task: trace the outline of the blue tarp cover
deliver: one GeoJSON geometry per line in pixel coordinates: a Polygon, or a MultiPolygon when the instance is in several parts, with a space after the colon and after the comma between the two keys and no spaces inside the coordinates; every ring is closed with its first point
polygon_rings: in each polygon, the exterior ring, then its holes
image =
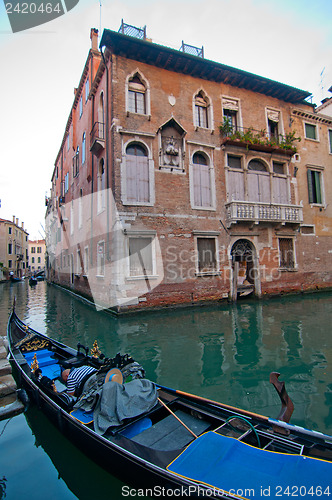
{"type": "Polygon", "coordinates": [[[207,432],[191,443],[167,468],[171,472],[194,481],[229,492],[243,498],[261,498],[265,496],[272,498],[288,498],[293,495],[303,498],[327,497],[332,494],[332,463],[298,455],[279,453],[258,449],[232,438],[223,436],[214,432],[207,432]]]}
{"type": "Polygon", "coordinates": [[[31,351],[23,354],[30,367],[33,360],[35,354],[36,354],[39,368],[42,370],[42,375],[50,378],[51,379],[55,379],[61,375],[61,370],[60,366],[53,356],[53,353],[45,349],[41,349],[43,350],[31,351]]]}

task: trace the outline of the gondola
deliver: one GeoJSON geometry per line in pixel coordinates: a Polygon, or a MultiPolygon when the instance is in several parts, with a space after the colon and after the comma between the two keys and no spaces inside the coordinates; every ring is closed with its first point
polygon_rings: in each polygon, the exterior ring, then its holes
{"type": "Polygon", "coordinates": [[[37,285],[38,282],[36,277],[32,276],[29,279],[29,285],[32,286],[33,286],[37,285]]]}
{"type": "Polygon", "coordinates": [[[144,370],[130,355],[117,353],[112,359],[104,357],[95,344],[90,351],[79,343],[76,350],[33,330],[19,319],[13,307],[7,329],[10,357],[18,383],[26,390],[27,394],[67,438],[98,464],[126,483],[123,496],[186,496],[237,499],[242,498],[282,497],[297,496],[312,498],[318,496],[325,498],[332,494],[332,436],[290,424],[289,419],[293,409],[292,403],[278,374],[272,374],[271,379],[281,398],[282,408],[278,419],[271,418],[177,390],[154,384],[156,397],[151,408],[108,427],[101,433],[96,418],[96,407],[89,410],[80,408],[80,401],[84,401],[87,381],[78,397],[69,397],[61,380],[61,370],[86,365],[96,368],[95,375],[104,380],[99,398],[111,387],[123,391],[137,380],[144,381],[144,370]],[[119,383],[109,378],[109,373],[120,371],[124,378],[119,383]]]}

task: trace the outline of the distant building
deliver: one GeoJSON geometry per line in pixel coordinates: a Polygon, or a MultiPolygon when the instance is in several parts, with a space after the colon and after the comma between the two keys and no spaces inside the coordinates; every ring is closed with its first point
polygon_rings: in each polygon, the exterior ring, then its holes
{"type": "Polygon", "coordinates": [[[14,216],[12,221],[0,219],[0,263],[2,266],[4,273],[7,277],[11,274],[17,277],[22,277],[26,275],[29,267],[28,246],[28,233],[24,228],[24,222],[19,227],[19,219],[14,216]]]}
{"type": "Polygon", "coordinates": [[[45,264],[46,246],[45,239],[39,240],[28,240],[28,249],[30,268],[31,273],[34,274],[45,270],[45,264]]]}
{"type": "Polygon", "coordinates": [[[118,32],[104,30],[101,42],[102,54],[97,50],[97,30],[91,30],[92,45],[75,96],[53,172],[51,193],[47,203],[47,242],[49,279],[93,299],[102,307],[109,307],[119,312],[134,308],[192,304],[231,298],[235,300],[239,294],[253,293],[257,296],[332,287],[332,205],[331,201],[332,167],[332,119],[307,101],[308,92],[205,59],[203,49],[184,44],[177,50],[155,44],[146,38],[145,30],[123,24],[118,32]]]}

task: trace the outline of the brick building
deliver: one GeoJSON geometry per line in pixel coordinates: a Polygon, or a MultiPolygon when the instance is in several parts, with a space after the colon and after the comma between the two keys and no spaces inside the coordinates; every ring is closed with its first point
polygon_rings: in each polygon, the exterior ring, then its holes
{"type": "Polygon", "coordinates": [[[79,83],[53,173],[51,195],[47,202],[47,228],[50,280],[90,297],[101,306],[123,311],[129,308],[155,307],[213,301],[250,293],[260,296],[264,294],[297,291],[331,286],[332,210],[328,202],[331,180],[332,117],[319,112],[305,100],[310,93],[203,58],[203,50],[183,43],[179,51],[155,44],[146,38],[145,31],[123,24],[118,32],[104,30],[100,45],[102,52],[97,51],[97,30],[91,30],[92,46],[79,83]]]}

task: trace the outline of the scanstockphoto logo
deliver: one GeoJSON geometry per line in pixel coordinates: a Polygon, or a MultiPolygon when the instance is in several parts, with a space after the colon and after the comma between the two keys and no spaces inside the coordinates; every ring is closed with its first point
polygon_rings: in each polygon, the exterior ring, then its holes
{"type": "Polygon", "coordinates": [[[46,220],[46,238],[50,269],[50,279],[64,282],[78,288],[88,285],[97,310],[120,306],[136,304],[162,282],[164,278],[163,260],[159,240],[155,231],[140,224],[139,229],[132,228],[132,224],[117,211],[112,192],[109,188],[61,204],[55,200],[49,201],[49,210],[46,220]]]}
{"type": "Polygon", "coordinates": [[[24,1],[20,2],[15,0],[10,2],[3,0],[13,34],[22,31],[44,24],[61,16],[73,9],[79,2],[79,0],[42,0],[24,1]]]}

